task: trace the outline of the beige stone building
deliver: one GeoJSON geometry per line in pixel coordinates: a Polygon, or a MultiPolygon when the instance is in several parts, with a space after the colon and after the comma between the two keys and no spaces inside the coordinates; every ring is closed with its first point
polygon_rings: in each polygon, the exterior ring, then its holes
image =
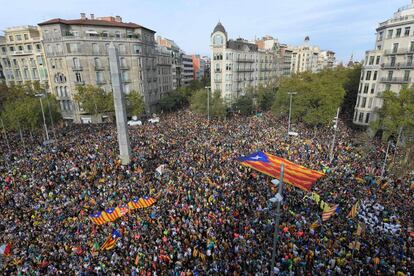
{"type": "Polygon", "coordinates": [[[0,41],[0,67],[2,68],[5,81],[8,86],[13,85],[20,85],[28,83],[39,82],[48,92],[48,72],[43,49],[41,34],[37,26],[21,26],[8,28],[4,32],[4,37],[0,41]]]}
{"type": "Polygon", "coordinates": [[[64,118],[79,121],[84,113],[80,106],[73,101],[77,86],[88,84],[98,86],[110,93],[111,85],[107,47],[113,42],[119,51],[123,90],[127,94],[134,90],[141,93],[148,107],[153,108],[162,96],[169,89],[158,83],[162,69],[165,59],[157,56],[159,52],[156,48],[154,36],[155,31],[134,23],[124,23],[120,16],[95,18],[92,13],[89,18],[82,14],[80,19],[68,20],[57,18],[39,24],[43,40],[45,55],[49,72],[49,79],[51,90],[59,100],[62,112],[64,118]]]}
{"type": "Polygon", "coordinates": [[[313,72],[319,72],[324,69],[331,68],[335,67],[335,53],[332,51],[322,51],[318,46],[314,46],[310,45],[310,41],[309,37],[306,37],[304,42],[305,43],[299,46],[293,46],[289,47],[292,52],[291,67],[292,73],[299,73],[308,71],[313,72]]]}
{"type": "Polygon", "coordinates": [[[394,13],[393,17],[378,25],[375,43],[375,49],[366,52],[365,60],[363,65],[360,84],[353,121],[354,124],[362,126],[368,126],[370,122],[377,119],[377,110],[382,107],[383,103],[380,95],[385,91],[390,90],[398,94],[403,85],[412,85],[414,81],[414,64],[413,60],[414,52],[414,0],[411,4],[399,9],[394,13]]]}
{"type": "Polygon", "coordinates": [[[239,39],[233,40],[228,38],[227,32],[221,23],[218,23],[211,35],[211,87],[212,91],[219,91],[224,99],[229,103],[234,102],[237,98],[245,93],[249,88],[256,87],[260,85],[266,85],[271,82],[277,77],[278,67],[277,51],[266,49],[259,49],[259,47],[254,41],[253,43],[243,39],[239,39]]]}

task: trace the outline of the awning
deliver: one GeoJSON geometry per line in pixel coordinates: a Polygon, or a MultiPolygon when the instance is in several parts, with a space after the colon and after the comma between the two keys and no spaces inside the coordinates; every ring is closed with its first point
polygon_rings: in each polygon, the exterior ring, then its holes
{"type": "Polygon", "coordinates": [[[98,33],[96,31],[92,30],[89,30],[84,33],[89,34],[93,34],[97,35],[98,33]]]}

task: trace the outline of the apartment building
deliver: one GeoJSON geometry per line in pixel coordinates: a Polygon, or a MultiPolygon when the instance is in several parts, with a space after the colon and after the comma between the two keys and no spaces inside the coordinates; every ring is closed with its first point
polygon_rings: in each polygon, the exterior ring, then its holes
{"type": "Polygon", "coordinates": [[[176,43],[172,40],[158,36],[157,39],[157,44],[161,46],[163,46],[170,51],[170,54],[172,58],[172,89],[174,90],[182,86],[183,84],[182,80],[183,66],[182,57],[184,53],[176,43]]]}
{"type": "Polygon", "coordinates": [[[123,90],[127,94],[134,90],[141,93],[149,110],[151,110],[162,96],[163,92],[158,85],[158,79],[157,62],[163,59],[158,59],[154,37],[155,31],[134,23],[123,22],[121,16],[111,17],[96,17],[92,14],[88,18],[83,12],[80,19],[67,20],[58,18],[39,23],[47,65],[49,69],[49,79],[51,90],[59,101],[63,117],[70,120],[81,121],[81,117],[84,112],[81,106],[74,102],[74,96],[78,85],[92,85],[101,87],[108,92],[112,91],[109,66],[109,61],[107,48],[112,41],[119,50],[123,90]]]}
{"type": "Polygon", "coordinates": [[[332,51],[323,51],[317,46],[310,45],[310,38],[307,36],[305,39],[303,44],[299,46],[294,46],[290,47],[292,53],[291,73],[299,73],[308,71],[313,72],[319,72],[324,69],[331,68],[335,67],[335,53],[332,51]]]}
{"type": "Polygon", "coordinates": [[[354,124],[362,126],[368,126],[370,122],[377,119],[377,111],[382,107],[383,103],[381,96],[383,92],[389,90],[398,93],[404,85],[412,85],[414,74],[414,64],[413,60],[414,52],[414,0],[411,4],[399,9],[394,13],[393,17],[379,24],[376,33],[375,49],[366,52],[365,60],[363,64],[360,83],[353,121],[354,124]]]}
{"type": "Polygon", "coordinates": [[[156,62],[158,81],[157,80],[159,94],[163,95],[173,90],[173,78],[172,73],[173,57],[172,57],[170,52],[166,47],[162,46],[158,46],[156,47],[157,59],[157,64],[156,62]]]}
{"type": "Polygon", "coordinates": [[[211,89],[214,91],[219,91],[224,99],[229,103],[234,102],[237,98],[245,93],[249,88],[256,87],[260,85],[266,85],[274,80],[277,75],[278,67],[277,51],[272,50],[262,49],[254,42],[249,42],[241,38],[234,40],[228,38],[228,35],[223,25],[219,22],[215,27],[211,35],[211,50],[212,54],[211,69],[211,89]]]}
{"type": "Polygon", "coordinates": [[[292,57],[293,51],[285,44],[281,44],[279,50],[279,54],[280,60],[279,67],[280,75],[283,76],[290,76],[292,72],[292,57]]]}
{"type": "Polygon", "coordinates": [[[182,57],[183,70],[182,73],[182,85],[184,86],[188,86],[194,79],[194,75],[193,60],[191,55],[185,55],[185,53],[182,57]]]}
{"type": "Polygon", "coordinates": [[[20,26],[8,28],[4,31],[4,37],[0,38],[0,65],[3,71],[4,78],[5,82],[8,86],[13,85],[20,85],[30,83],[39,82],[47,92],[49,88],[48,81],[48,72],[43,49],[41,34],[37,26],[20,26]]]}
{"type": "Polygon", "coordinates": [[[206,77],[206,65],[207,67],[206,60],[203,58],[199,56],[201,55],[192,55],[193,71],[193,78],[194,80],[198,80],[200,81],[206,77]]]}

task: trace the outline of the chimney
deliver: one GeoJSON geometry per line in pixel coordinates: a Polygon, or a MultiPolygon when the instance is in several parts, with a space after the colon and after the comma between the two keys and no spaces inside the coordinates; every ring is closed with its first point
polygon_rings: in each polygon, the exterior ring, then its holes
{"type": "Polygon", "coordinates": [[[121,17],[117,15],[115,21],[118,22],[122,22],[122,18],[121,17]]]}
{"type": "Polygon", "coordinates": [[[94,17],[94,14],[90,14],[90,19],[92,20],[96,19],[94,17]]]}
{"type": "Polygon", "coordinates": [[[86,20],[86,14],[84,13],[80,13],[81,18],[82,20],[86,20]]]}

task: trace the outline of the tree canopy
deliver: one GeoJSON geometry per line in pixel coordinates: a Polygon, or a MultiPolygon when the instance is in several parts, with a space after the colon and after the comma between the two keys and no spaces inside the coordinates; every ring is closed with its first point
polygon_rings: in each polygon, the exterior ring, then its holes
{"type": "Polygon", "coordinates": [[[77,86],[77,92],[74,96],[74,98],[79,104],[82,109],[86,112],[92,114],[104,113],[109,112],[113,112],[114,110],[113,96],[112,93],[108,93],[101,88],[91,85],[87,85],[83,86],[77,86]]]}
{"type": "MultiPolygon", "coordinates": [[[[207,100],[208,90],[206,89],[201,89],[196,91],[193,95],[190,100],[191,105],[190,106],[191,110],[199,114],[204,115],[208,114],[207,100]]],[[[210,114],[211,118],[224,118],[226,114],[226,106],[223,100],[218,92],[210,93],[209,105],[210,103],[210,114]]]]}
{"type": "Polygon", "coordinates": [[[127,115],[131,117],[134,116],[138,116],[142,114],[145,110],[145,104],[142,95],[137,91],[131,91],[126,97],[126,101],[127,115]]]}

